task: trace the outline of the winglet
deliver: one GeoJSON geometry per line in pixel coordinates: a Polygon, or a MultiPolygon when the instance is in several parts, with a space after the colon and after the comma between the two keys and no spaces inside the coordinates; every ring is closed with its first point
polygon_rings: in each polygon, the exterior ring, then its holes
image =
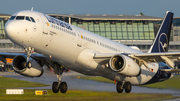
{"type": "Polygon", "coordinates": [[[167,52],[168,50],[169,42],[171,31],[173,16],[174,13],[167,11],[165,16],[159,29],[155,39],[149,51],[148,52],[148,53],[161,52],[167,52]]]}

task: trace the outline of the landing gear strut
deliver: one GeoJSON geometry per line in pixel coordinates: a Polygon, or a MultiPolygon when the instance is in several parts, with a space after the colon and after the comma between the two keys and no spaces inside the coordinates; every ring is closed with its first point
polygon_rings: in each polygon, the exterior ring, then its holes
{"type": "Polygon", "coordinates": [[[61,93],[66,93],[67,89],[67,83],[65,82],[61,82],[61,77],[64,70],[64,67],[60,66],[60,69],[56,63],[54,67],[55,73],[56,75],[57,73],[58,82],[53,82],[52,86],[52,90],[54,93],[58,93],[60,89],[61,93]]]}
{"type": "Polygon", "coordinates": [[[122,93],[123,92],[123,88],[124,88],[126,93],[130,93],[132,88],[131,83],[129,82],[124,82],[126,83],[121,82],[117,82],[116,89],[118,93],[122,93]]]}
{"type": "Polygon", "coordinates": [[[25,51],[27,56],[26,63],[26,67],[30,68],[31,66],[31,62],[29,62],[29,61],[31,54],[32,52],[33,54],[34,48],[28,47],[29,48],[24,48],[25,51]]]}

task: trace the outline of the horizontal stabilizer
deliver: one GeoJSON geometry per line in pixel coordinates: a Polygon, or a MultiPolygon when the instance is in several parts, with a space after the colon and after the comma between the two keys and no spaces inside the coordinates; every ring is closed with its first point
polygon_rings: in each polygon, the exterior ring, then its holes
{"type": "Polygon", "coordinates": [[[180,69],[161,69],[161,71],[169,72],[173,73],[180,72],[180,69]]]}

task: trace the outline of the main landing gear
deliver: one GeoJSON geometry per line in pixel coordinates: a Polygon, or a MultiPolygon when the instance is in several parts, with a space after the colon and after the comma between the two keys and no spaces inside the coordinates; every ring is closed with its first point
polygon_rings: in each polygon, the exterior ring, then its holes
{"type": "Polygon", "coordinates": [[[59,82],[53,82],[52,86],[52,90],[54,93],[58,93],[60,89],[61,93],[66,93],[67,89],[67,83],[65,82],[60,82],[60,85],[59,82]]]}
{"type": "Polygon", "coordinates": [[[54,93],[58,93],[60,89],[61,93],[66,93],[68,86],[67,88],[67,83],[65,82],[61,82],[61,77],[64,70],[65,69],[61,66],[59,69],[57,66],[58,65],[55,65],[54,70],[55,70],[55,74],[57,74],[58,82],[53,82],[52,86],[52,90],[54,93]]]}
{"type": "Polygon", "coordinates": [[[131,89],[132,87],[130,82],[117,82],[116,89],[118,93],[122,93],[124,88],[125,90],[126,93],[130,93],[131,91],[131,89]]]}

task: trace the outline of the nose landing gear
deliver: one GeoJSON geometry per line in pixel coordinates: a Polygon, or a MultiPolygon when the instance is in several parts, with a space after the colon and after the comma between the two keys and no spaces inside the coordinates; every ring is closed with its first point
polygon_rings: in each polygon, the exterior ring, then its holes
{"type": "Polygon", "coordinates": [[[24,48],[24,50],[26,53],[27,58],[26,61],[26,67],[31,68],[31,62],[29,62],[29,61],[31,54],[32,52],[33,54],[34,48],[30,47],[27,48],[24,48]]]}

